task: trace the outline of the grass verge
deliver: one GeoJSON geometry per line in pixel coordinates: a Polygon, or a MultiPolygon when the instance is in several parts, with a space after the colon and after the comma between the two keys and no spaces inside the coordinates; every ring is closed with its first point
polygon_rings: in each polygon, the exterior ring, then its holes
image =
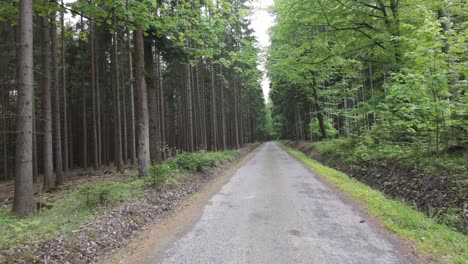
{"type": "Polygon", "coordinates": [[[413,209],[402,202],[388,199],[381,193],[337,170],[327,167],[316,161],[311,159],[301,152],[286,146],[280,142],[277,142],[281,147],[290,153],[312,169],[325,179],[331,182],[347,193],[349,196],[362,202],[364,206],[371,215],[379,218],[384,226],[401,236],[413,242],[419,252],[433,256],[437,262],[448,263],[467,263],[468,259],[468,237],[444,225],[438,224],[432,219],[429,218],[422,213],[413,209]]]}
{"type": "MultiPolygon", "coordinates": [[[[33,245],[43,240],[62,235],[66,240],[73,239],[73,235],[80,226],[94,218],[106,208],[118,205],[118,204],[140,198],[144,189],[148,189],[154,182],[151,177],[159,178],[164,173],[164,179],[171,179],[171,183],[177,184],[177,180],[181,178],[176,176],[186,172],[200,171],[205,167],[212,167],[235,158],[240,153],[236,151],[222,151],[216,152],[184,153],[168,160],[163,164],[155,164],[150,168],[148,177],[141,179],[136,177],[88,183],[57,190],[53,193],[39,195],[40,200],[48,200],[47,204],[40,203],[46,205],[36,215],[24,218],[19,218],[12,215],[9,207],[0,209],[0,252],[6,250],[28,245],[33,245]]],[[[155,182],[159,185],[155,191],[165,188],[175,187],[174,185],[168,186],[161,182],[155,182]]],[[[0,262],[2,262],[2,256],[0,256],[0,262]]]]}

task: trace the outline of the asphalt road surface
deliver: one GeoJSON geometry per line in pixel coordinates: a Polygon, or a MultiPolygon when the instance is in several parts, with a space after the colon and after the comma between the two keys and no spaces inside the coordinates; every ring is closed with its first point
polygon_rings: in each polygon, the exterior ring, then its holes
{"type": "Polygon", "coordinates": [[[367,220],[349,201],[327,184],[320,180],[309,170],[274,143],[270,142],[262,145],[255,155],[235,173],[228,183],[208,202],[203,211],[202,216],[187,233],[178,239],[155,263],[198,263],[202,264],[217,263],[237,263],[241,264],[252,263],[369,263],[373,264],[400,263],[410,263],[396,243],[367,220]]]}

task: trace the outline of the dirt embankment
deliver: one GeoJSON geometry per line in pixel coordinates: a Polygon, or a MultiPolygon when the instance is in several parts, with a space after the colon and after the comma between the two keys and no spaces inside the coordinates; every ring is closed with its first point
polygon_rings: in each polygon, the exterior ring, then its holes
{"type": "Polygon", "coordinates": [[[172,209],[183,201],[191,194],[197,191],[227,168],[238,161],[253,149],[240,149],[240,155],[234,160],[228,163],[205,169],[201,172],[188,173],[183,176],[176,188],[167,189],[157,192],[151,189],[146,190],[141,199],[122,203],[105,211],[99,216],[83,225],[75,231],[72,237],[66,237],[60,236],[43,241],[38,244],[25,246],[9,250],[5,252],[0,252],[6,259],[6,263],[58,263],[62,264],[69,263],[97,263],[103,256],[111,254],[126,245],[134,238],[149,228],[157,221],[165,217],[172,209]]]}
{"type": "Polygon", "coordinates": [[[372,187],[381,191],[388,197],[402,200],[424,212],[428,215],[437,219],[438,221],[454,227],[466,234],[468,231],[468,204],[466,195],[467,185],[461,180],[459,175],[454,175],[449,172],[442,172],[436,175],[426,174],[420,169],[406,166],[393,159],[378,160],[356,163],[352,163],[337,155],[331,154],[324,154],[317,151],[310,142],[302,142],[286,141],[287,145],[304,153],[313,159],[331,167],[346,173],[346,174],[363,182],[372,187]]]}

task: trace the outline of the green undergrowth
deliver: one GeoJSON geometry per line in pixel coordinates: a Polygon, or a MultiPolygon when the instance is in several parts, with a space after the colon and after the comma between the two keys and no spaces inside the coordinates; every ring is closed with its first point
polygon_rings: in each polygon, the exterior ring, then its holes
{"type": "Polygon", "coordinates": [[[151,166],[148,172],[148,177],[145,179],[148,186],[157,189],[173,186],[177,184],[177,175],[180,175],[181,173],[201,171],[206,167],[213,167],[218,163],[228,162],[239,155],[239,151],[227,150],[226,151],[214,152],[207,152],[203,151],[198,153],[182,153],[162,164],[155,164],[151,166]]]}
{"type": "Polygon", "coordinates": [[[397,234],[413,242],[421,253],[428,254],[437,259],[437,262],[448,263],[467,263],[468,259],[468,236],[458,232],[447,226],[439,224],[433,219],[416,210],[412,209],[409,205],[399,201],[387,199],[382,193],[352,178],[341,172],[325,166],[318,162],[309,158],[304,153],[279,143],[282,147],[315,171],[322,177],[334,184],[344,191],[353,198],[362,202],[370,215],[378,217],[385,226],[397,234]]]}
{"type": "Polygon", "coordinates": [[[38,205],[44,204],[47,208],[40,209],[36,215],[25,218],[19,218],[12,215],[9,208],[0,209],[0,250],[16,247],[25,244],[33,244],[47,238],[53,237],[59,234],[63,234],[65,239],[84,222],[91,220],[96,213],[107,207],[122,201],[125,201],[139,196],[139,191],[144,187],[143,180],[139,179],[123,181],[116,180],[97,182],[82,184],[67,190],[63,190],[64,194],[59,194],[60,190],[55,190],[57,196],[54,201],[46,204],[42,202],[38,205]]]}
{"type": "MultiPolygon", "coordinates": [[[[154,184],[158,185],[158,190],[164,188],[167,183],[177,184],[177,175],[187,172],[201,171],[205,167],[212,167],[219,163],[227,162],[238,155],[239,151],[224,151],[216,152],[184,153],[168,160],[164,163],[151,166],[147,177],[143,179],[134,177],[88,183],[56,190],[52,193],[47,195],[54,197],[47,202],[37,203],[42,207],[36,215],[24,218],[19,218],[12,215],[9,208],[0,209],[0,251],[18,247],[27,244],[34,244],[42,240],[60,235],[64,235],[64,239],[72,239],[72,234],[84,223],[91,220],[106,208],[114,206],[120,203],[140,198],[143,190],[154,184]],[[161,180],[154,183],[154,179],[161,180]]],[[[3,259],[0,255],[0,263],[3,259]]]]}
{"type": "Polygon", "coordinates": [[[335,139],[326,141],[321,141],[313,143],[313,147],[322,155],[334,155],[348,162],[359,163],[372,161],[391,160],[397,161],[400,165],[421,170],[422,173],[429,174],[433,174],[450,172],[451,174],[466,175],[468,168],[468,153],[461,150],[451,149],[447,149],[437,154],[434,152],[416,144],[406,145],[400,145],[387,142],[376,142],[372,137],[358,137],[352,138],[335,139]]]}

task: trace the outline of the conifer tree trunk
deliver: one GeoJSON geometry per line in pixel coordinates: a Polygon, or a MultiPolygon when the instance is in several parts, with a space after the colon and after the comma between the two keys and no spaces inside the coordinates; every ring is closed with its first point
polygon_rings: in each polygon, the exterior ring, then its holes
{"type": "MultiPolygon", "coordinates": [[[[83,159],[81,163],[83,168],[88,168],[88,154],[87,123],[87,103],[86,88],[85,81],[87,78],[85,68],[84,53],[85,55],[85,47],[83,43],[81,53],[82,51],[81,72],[81,83],[82,95],[81,93],[82,99],[81,111],[82,117],[81,121],[82,135],[81,140],[82,154],[81,158],[83,159]]],[[[81,17],[81,26],[83,30],[84,28],[83,17],[81,17]]]]}
{"type": "MultiPolygon", "coordinates": [[[[68,131],[68,125],[67,102],[66,75],[65,52],[65,33],[64,16],[64,12],[61,12],[61,70],[62,77],[63,111],[63,136],[64,134],[63,141],[63,178],[67,177],[68,173],[69,164],[68,131]]],[[[63,0],[61,0],[61,4],[63,7],[63,0]]]]}
{"type": "MultiPolygon", "coordinates": [[[[129,97],[130,119],[129,140],[130,156],[131,164],[135,165],[137,160],[136,155],[136,150],[135,127],[135,117],[134,94],[134,89],[133,85],[134,81],[133,74],[133,63],[132,52],[130,51],[128,52],[129,74],[129,97]]],[[[131,37],[129,29],[127,32],[127,43],[128,47],[131,47],[131,37]]]]}
{"type": "Polygon", "coordinates": [[[17,91],[18,95],[17,99],[16,138],[15,169],[15,183],[13,207],[13,214],[20,216],[25,216],[36,212],[36,205],[34,201],[33,179],[32,176],[33,171],[32,156],[33,111],[34,99],[34,86],[33,43],[33,11],[32,0],[19,0],[19,27],[17,41],[17,65],[16,69],[17,73],[17,91]]]}
{"type": "Polygon", "coordinates": [[[190,64],[186,64],[186,96],[187,118],[187,131],[186,136],[187,140],[186,145],[186,150],[190,152],[194,152],[193,129],[193,119],[192,98],[192,87],[191,68],[190,64]]]}
{"type": "Polygon", "coordinates": [[[218,135],[217,136],[218,127],[217,122],[216,95],[215,75],[215,71],[213,63],[213,62],[211,62],[211,115],[212,121],[211,126],[212,130],[211,133],[212,141],[211,150],[213,151],[217,151],[217,147],[218,143],[217,141],[218,135]]]}
{"type": "Polygon", "coordinates": [[[42,71],[43,77],[42,81],[43,91],[43,113],[44,125],[43,164],[44,168],[43,169],[43,190],[48,191],[55,187],[55,180],[53,168],[53,164],[52,119],[51,110],[50,69],[49,55],[51,47],[50,44],[49,19],[47,15],[42,18],[43,39],[42,46],[42,71]]]}
{"type": "MultiPolygon", "coordinates": [[[[220,88],[221,94],[221,100],[220,98],[221,106],[221,113],[222,133],[222,149],[225,150],[227,149],[227,145],[226,122],[225,114],[226,115],[225,107],[224,92],[224,84],[222,79],[221,82],[220,88]]],[[[222,65],[220,65],[220,73],[222,76],[222,65]]]]}
{"type": "Polygon", "coordinates": [[[51,13],[51,25],[50,29],[51,39],[51,58],[53,73],[53,77],[52,81],[53,85],[53,127],[55,157],[56,185],[62,185],[64,181],[63,172],[62,148],[61,133],[61,116],[59,78],[59,73],[57,55],[57,30],[55,21],[56,19],[56,13],[55,11],[51,13]]]}
{"type": "Polygon", "coordinates": [[[239,127],[238,122],[239,124],[238,118],[239,120],[238,113],[238,100],[236,82],[235,77],[233,77],[233,87],[234,107],[234,148],[238,149],[240,145],[239,136],[239,127]]]}
{"type": "MultiPolygon", "coordinates": [[[[96,96],[96,116],[97,122],[96,126],[97,134],[97,145],[98,154],[97,158],[98,158],[97,162],[98,166],[101,166],[103,162],[103,158],[102,129],[101,106],[101,91],[100,86],[101,88],[100,82],[101,78],[100,77],[100,59],[99,52],[96,52],[96,46],[97,44],[99,48],[99,41],[95,41],[95,62],[94,60],[95,66],[95,74],[96,80],[95,78],[96,96]]],[[[96,34],[95,37],[96,39],[96,34]]]]}
{"type": "Polygon", "coordinates": [[[135,34],[134,38],[135,44],[135,70],[138,99],[138,148],[138,156],[139,176],[144,177],[150,164],[149,139],[149,127],[148,104],[147,90],[145,78],[144,54],[143,33],[141,25],[139,23],[135,23],[135,34]]]}
{"type": "MultiPolygon", "coordinates": [[[[159,50],[157,54],[158,72],[158,80],[159,86],[158,84],[159,96],[159,105],[160,107],[159,109],[160,121],[161,141],[161,145],[164,149],[166,145],[166,140],[165,135],[166,137],[165,128],[165,117],[164,96],[163,83],[162,68],[162,58],[161,53],[159,50]]],[[[162,151],[161,155],[163,160],[167,159],[166,158],[166,151],[162,151]]]]}
{"type": "Polygon", "coordinates": [[[160,163],[161,162],[160,141],[160,133],[158,113],[159,104],[157,96],[156,77],[156,71],[154,63],[153,46],[151,38],[145,38],[144,41],[145,63],[145,69],[147,74],[148,100],[149,119],[150,151],[150,156],[152,161],[160,163]]]}
{"type": "Polygon", "coordinates": [[[96,72],[96,63],[95,40],[95,35],[94,22],[90,21],[90,36],[91,62],[92,96],[92,110],[93,132],[93,159],[94,169],[97,170],[100,165],[99,162],[99,155],[98,150],[99,144],[98,140],[97,117],[97,113],[96,109],[97,105],[96,99],[97,81],[98,83],[96,72]]]}
{"type": "MultiPolygon", "coordinates": [[[[37,142],[37,138],[36,119],[36,115],[34,109],[33,112],[33,148],[32,146],[33,151],[32,155],[33,161],[33,182],[36,183],[38,182],[38,160],[37,142]]],[[[7,149],[5,145],[5,147],[5,156],[7,152],[7,149]]],[[[5,177],[8,175],[6,174],[5,173],[5,177]]],[[[9,172],[6,170],[6,172],[7,173],[9,172]]],[[[8,169],[7,168],[5,165],[5,168],[8,169]]]]}
{"type": "MultiPolygon", "coordinates": [[[[122,171],[122,148],[121,125],[120,92],[120,84],[119,77],[120,79],[118,56],[118,38],[117,33],[115,30],[113,41],[113,62],[112,62],[114,74],[114,85],[113,89],[114,93],[114,115],[115,119],[114,136],[115,143],[114,148],[115,157],[114,157],[117,167],[117,171],[122,171]]],[[[117,28],[117,22],[115,14],[114,17],[114,27],[117,28]]]]}

